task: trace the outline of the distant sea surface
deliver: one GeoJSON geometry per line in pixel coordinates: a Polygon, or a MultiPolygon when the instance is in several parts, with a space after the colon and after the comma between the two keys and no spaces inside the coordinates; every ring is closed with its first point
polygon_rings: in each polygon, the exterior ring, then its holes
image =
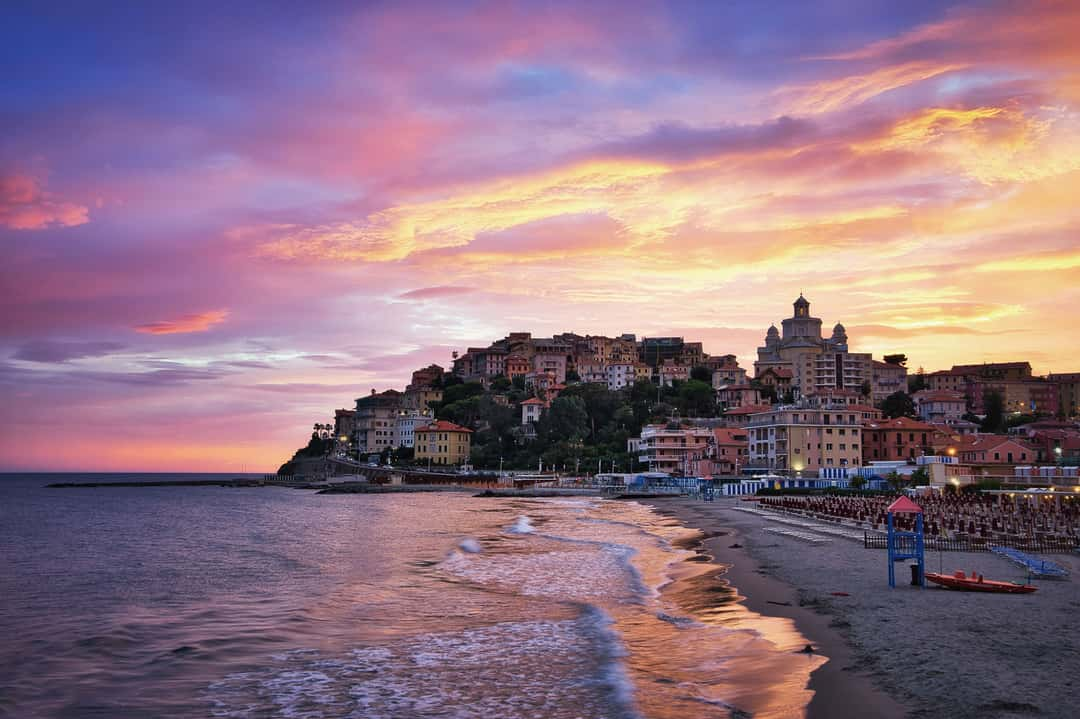
{"type": "Polygon", "coordinates": [[[204,479],[213,475],[0,475],[0,717],[155,717],[446,718],[533,717],[571,718],[800,717],[811,696],[805,683],[820,659],[793,653],[804,641],[785,620],[764,618],[745,610],[715,564],[693,560],[688,530],[638,504],[580,498],[540,500],[474,498],[466,494],[325,495],[279,488],[168,487],[46,489],[45,483],[148,479],[204,479]]]}

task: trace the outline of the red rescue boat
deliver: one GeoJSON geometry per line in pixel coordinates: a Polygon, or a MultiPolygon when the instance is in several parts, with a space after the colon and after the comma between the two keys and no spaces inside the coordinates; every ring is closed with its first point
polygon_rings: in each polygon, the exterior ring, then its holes
{"type": "Polygon", "coordinates": [[[970,576],[966,576],[963,571],[956,571],[953,575],[949,575],[929,572],[925,574],[926,579],[947,588],[969,591],[1000,593],[1017,593],[1024,594],[1038,591],[1035,585],[991,580],[987,580],[973,572],[970,576]]]}

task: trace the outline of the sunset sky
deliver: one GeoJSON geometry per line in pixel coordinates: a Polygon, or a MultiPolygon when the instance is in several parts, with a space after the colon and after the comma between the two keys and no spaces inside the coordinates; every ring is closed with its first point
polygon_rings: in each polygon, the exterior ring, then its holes
{"type": "Polygon", "coordinates": [[[13,3],[0,10],[0,283],[0,470],[272,471],[307,439],[311,426],[374,388],[402,387],[413,369],[514,331],[687,336],[714,354],[735,353],[748,368],[770,322],[789,316],[801,289],[827,328],[842,320],[855,351],[908,353],[911,368],[999,360],[1030,360],[1037,373],[1080,369],[1080,3],[798,2],[633,3],[296,3],[13,3]]]}

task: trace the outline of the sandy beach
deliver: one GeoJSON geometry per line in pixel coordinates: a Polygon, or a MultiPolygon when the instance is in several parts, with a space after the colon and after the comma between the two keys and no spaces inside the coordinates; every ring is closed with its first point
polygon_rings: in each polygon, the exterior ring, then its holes
{"type": "MultiPolygon", "coordinates": [[[[1075,717],[1080,715],[1080,680],[1074,673],[1080,662],[1080,633],[1076,621],[1080,600],[1074,581],[1080,570],[1080,555],[1052,555],[1072,572],[1073,579],[1036,581],[1039,591],[1030,595],[993,595],[910,587],[907,567],[897,564],[897,589],[888,588],[886,551],[864,548],[861,542],[822,534],[828,543],[815,544],[763,530],[787,526],[761,516],[736,510],[751,504],[729,499],[708,503],[681,498],[648,500],[651,507],[703,532],[702,550],[729,567],[725,576],[744,598],[747,608],[764,615],[788,617],[829,661],[812,674],[810,686],[816,693],[808,709],[808,719],[835,717],[945,717],[993,719],[1024,717],[1075,717]]],[[[977,571],[992,579],[1024,580],[1023,569],[991,553],[927,552],[927,571],[977,571]]]]}

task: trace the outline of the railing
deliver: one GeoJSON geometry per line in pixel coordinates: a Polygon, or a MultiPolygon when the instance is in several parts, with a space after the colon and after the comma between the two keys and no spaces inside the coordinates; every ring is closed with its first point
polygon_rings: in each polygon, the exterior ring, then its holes
{"type": "MultiPolygon", "coordinates": [[[[1056,537],[1019,537],[1004,539],[997,539],[966,537],[949,538],[937,537],[924,537],[924,546],[926,550],[941,551],[989,551],[990,546],[1004,546],[1034,553],[1073,553],[1080,545],[1075,539],[1056,537]]],[[[887,535],[864,533],[864,547],[871,549],[887,549],[887,535]]]]}

